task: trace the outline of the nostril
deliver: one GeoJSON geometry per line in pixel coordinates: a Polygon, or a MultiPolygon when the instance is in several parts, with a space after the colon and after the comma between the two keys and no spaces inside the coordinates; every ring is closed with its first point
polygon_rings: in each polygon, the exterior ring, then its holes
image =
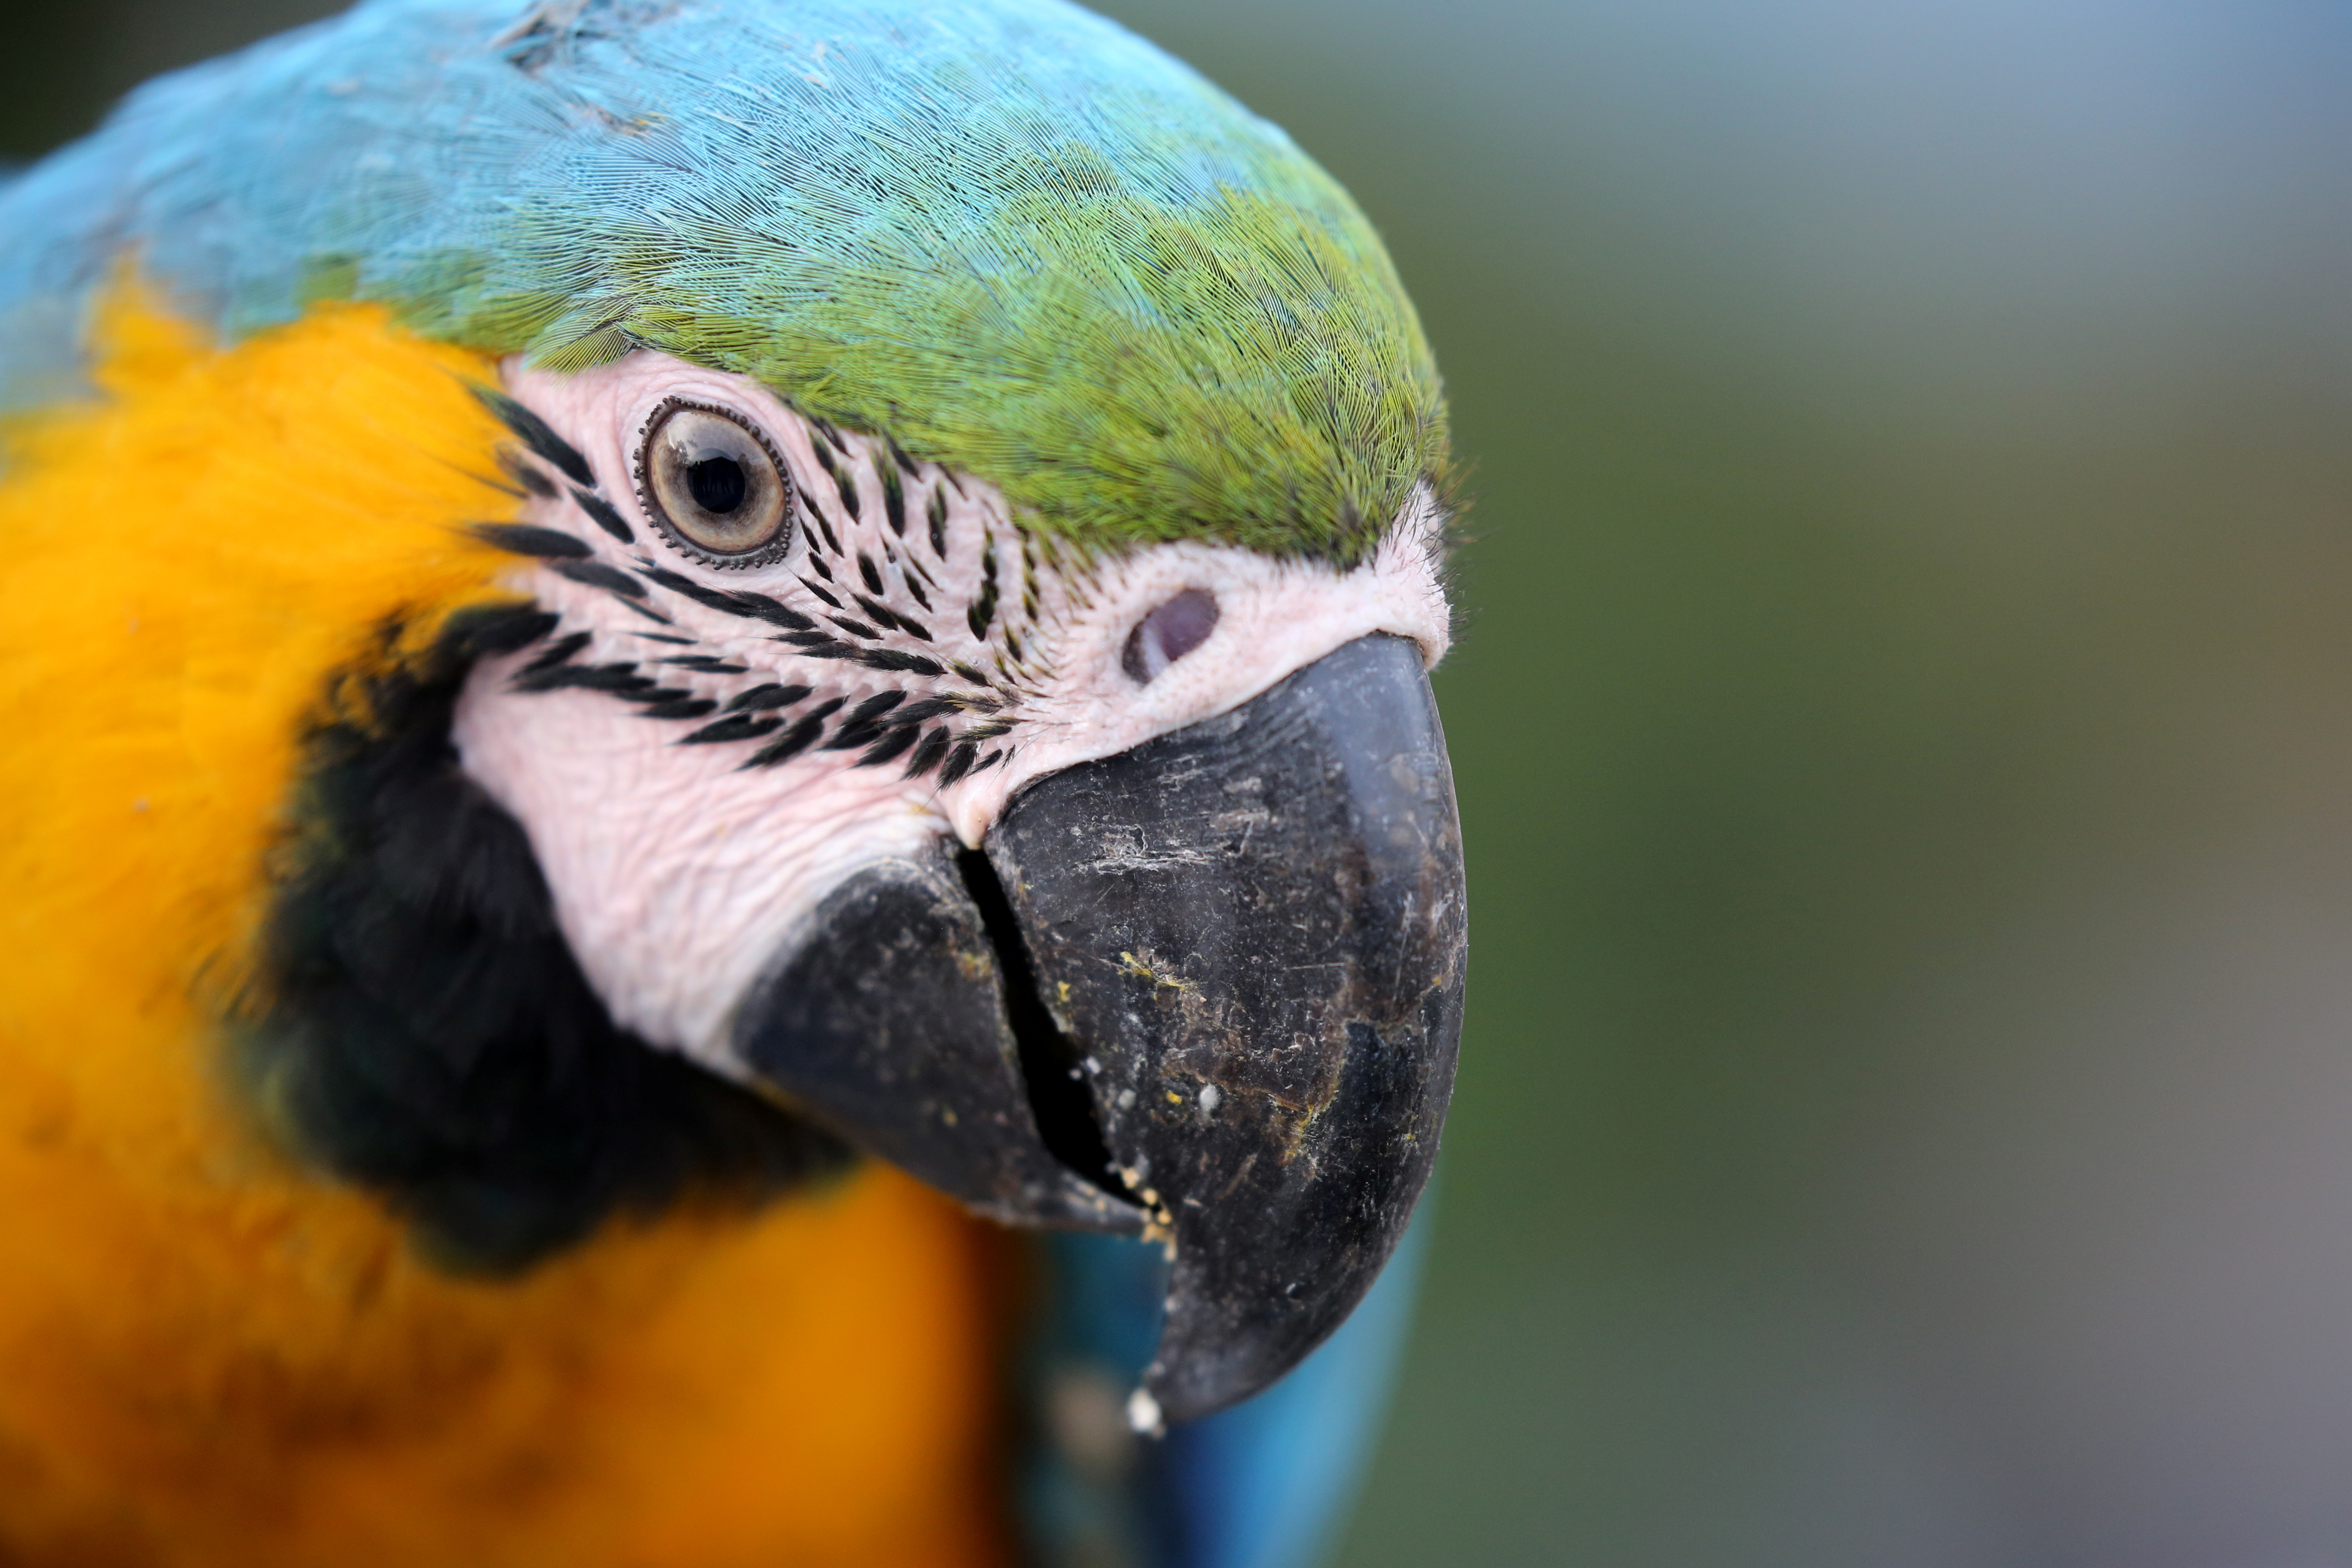
{"type": "Polygon", "coordinates": [[[1121,660],[1125,672],[1139,684],[1148,683],[1170,665],[1199,647],[1213,630],[1221,614],[1214,595],[1204,589],[1185,589],[1156,607],[1137,623],[1126,643],[1121,660]]]}

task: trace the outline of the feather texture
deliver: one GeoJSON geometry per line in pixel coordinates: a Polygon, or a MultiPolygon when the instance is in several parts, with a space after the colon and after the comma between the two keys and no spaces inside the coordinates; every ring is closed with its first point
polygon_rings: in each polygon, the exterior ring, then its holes
{"type": "MultiPolygon", "coordinates": [[[[944,1199],[879,1166],[761,1210],[686,1202],[653,1224],[619,1226],[519,1279],[454,1277],[407,1245],[400,1214],[255,1138],[251,1106],[226,1089],[221,1018],[246,987],[276,857],[301,847],[287,815],[330,675],[413,657],[510,561],[465,526],[509,504],[486,480],[502,429],[466,387],[488,367],[390,327],[381,307],[327,306],[222,353],[117,289],[99,312],[98,403],[56,410],[14,431],[0,521],[12,558],[0,589],[0,788],[10,830],[0,836],[0,1561],[22,1564],[470,1565],[814,1563],[845,1568],[984,1568],[1002,1560],[990,1479],[992,1239],[944,1199]],[[387,648],[385,624],[415,628],[387,648]]],[[[342,1047],[378,1050],[374,1091],[405,1096],[432,1059],[383,1060],[385,1037],[355,1033],[342,1047]]],[[[423,896],[493,913],[497,889],[446,885],[423,896]]],[[[367,944],[394,931],[344,931],[362,965],[394,957],[367,944]]],[[[272,1092],[319,1092],[261,1064],[272,1092]]],[[[403,868],[427,873],[433,856],[408,846],[403,868]]],[[[406,999],[430,1002],[420,966],[406,999]]]]}
{"type": "Polygon", "coordinates": [[[607,0],[519,12],[512,0],[375,0],[349,15],[145,87],[100,132],[0,193],[0,233],[21,237],[0,253],[0,340],[13,343],[0,403],[54,399],[76,375],[89,290],[130,253],[180,309],[232,340],[324,298],[379,300],[426,336],[562,368],[595,363],[643,344],[762,378],[803,408],[991,480],[1042,523],[1093,543],[1195,537],[1350,560],[1446,458],[1443,401],[1421,327],[1373,231],[1348,196],[1281,132],[1135,36],[1056,0],[607,0]]]}

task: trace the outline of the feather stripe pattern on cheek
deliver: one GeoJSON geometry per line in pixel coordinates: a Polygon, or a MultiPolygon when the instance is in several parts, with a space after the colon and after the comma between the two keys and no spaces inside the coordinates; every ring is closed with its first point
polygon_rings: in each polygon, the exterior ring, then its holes
{"type": "MultiPolygon", "coordinates": [[[[982,665],[993,665],[998,681],[1038,678],[1020,634],[1037,635],[1036,550],[1007,516],[977,509],[947,475],[878,440],[808,419],[794,450],[806,452],[827,483],[798,486],[805,524],[798,552],[763,589],[724,587],[700,578],[689,563],[667,564],[643,552],[608,560],[553,521],[477,530],[484,541],[535,561],[563,581],[603,590],[704,636],[667,639],[695,653],[627,657],[610,636],[570,626],[604,618],[583,604],[567,612],[566,634],[511,677],[518,691],[601,691],[657,721],[703,721],[714,710],[744,715],[830,691],[846,711],[806,710],[790,726],[736,718],[700,723],[680,743],[745,746],[744,766],[767,767],[808,752],[856,753],[853,766],[878,768],[904,761],[900,777],[917,781],[948,767],[967,734],[960,715],[988,716],[972,741],[1009,735],[1023,715],[1002,700],[982,665]],[[971,633],[946,649],[934,625],[941,585],[925,584],[888,539],[902,532],[910,499],[925,518],[933,552],[947,561],[954,527],[981,536],[969,556],[982,565],[978,596],[956,616],[971,633]],[[1001,614],[996,575],[1000,551],[1021,562],[1028,586],[1010,616],[1001,614]],[[879,676],[925,683],[871,691],[859,684],[879,676]],[[883,710],[908,701],[919,720],[884,721],[883,710]],[[949,720],[925,737],[913,726],[940,718],[949,720]],[[822,579],[856,581],[858,590],[827,588],[822,579]],[[878,509],[861,504],[868,489],[884,499],[878,509]]],[[[577,508],[619,541],[638,533],[602,489],[573,485],[567,492],[532,493],[551,514],[577,508]]],[[[491,403],[536,455],[581,453],[574,437],[509,395],[491,403]]]]}

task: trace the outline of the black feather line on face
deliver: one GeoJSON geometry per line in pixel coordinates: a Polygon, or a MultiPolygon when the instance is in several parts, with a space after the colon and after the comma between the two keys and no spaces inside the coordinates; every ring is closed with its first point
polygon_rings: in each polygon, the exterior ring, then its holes
{"type": "Polygon", "coordinates": [[[908,694],[901,690],[891,690],[877,694],[860,702],[849,711],[845,721],[854,723],[871,720],[898,707],[908,694]]]}
{"type": "Polygon", "coordinates": [[[583,689],[624,694],[646,692],[656,687],[655,680],[636,674],[635,667],[623,662],[595,666],[561,665],[520,674],[512,683],[515,690],[540,694],[562,689],[583,689]]]}
{"type": "Polygon", "coordinates": [[[979,595],[967,612],[968,624],[975,640],[985,641],[995,615],[999,598],[996,559],[992,542],[983,545],[982,559],[982,583],[979,595]]]}
{"type": "MultiPolygon", "coordinates": [[[[852,517],[856,515],[854,502],[848,500],[850,493],[833,456],[823,443],[812,443],[812,452],[838,493],[842,495],[852,517]]],[[[835,555],[842,554],[841,546],[821,508],[811,498],[804,510],[822,536],[828,551],[835,555]]]]}
{"type": "Polygon", "coordinates": [[[555,486],[541,470],[525,460],[520,453],[506,446],[501,446],[495,455],[499,470],[529,494],[551,500],[559,493],[555,486]]]}
{"type": "Polygon", "coordinates": [[[933,728],[924,732],[920,744],[916,749],[902,775],[903,779],[911,780],[919,777],[937,765],[948,751],[950,743],[949,735],[944,729],[933,728]]]}
{"type": "MultiPolygon", "coordinates": [[[[463,773],[447,737],[456,698],[478,658],[520,652],[553,632],[556,617],[530,606],[502,606],[455,615],[423,658],[338,679],[346,695],[320,709],[368,719],[323,722],[306,736],[289,842],[270,860],[271,889],[255,1006],[234,1028],[232,1062],[254,1108],[304,1160],[373,1193],[408,1223],[427,1257],[457,1270],[513,1273],[582,1241],[615,1215],[651,1216],[700,1193],[750,1205],[847,1163],[847,1151],[825,1133],[670,1052],[654,1050],[613,1023],[571,955],[523,829],[463,773]]],[[[541,655],[551,668],[570,656],[559,644],[541,655]]]]}
{"type": "Polygon", "coordinates": [[[757,738],[779,729],[782,719],[739,713],[730,715],[682,737],[681,744],[710,744],[757,738]]]}
{"type": "Polygon", "coordinates": [[[945,674],[943,667],[932,659],[920,656],[887,648],[845,650],[867,668],[896,673],[910,673],[929,677],[937,677],[945,674]]]}
{"type": "Polygon", "coordinates": [[[595,481],[593,470],[583,454],[530,408],[501,392],[476,384],[470,388],[477,399],[531,451],[578,486],[593,488],[595,481]]]}
{"type": "Polygon", "coordinates": [[[715,700],[687,696],[650,705],[642,710],[640,716],[651,720],[682,720],[699,719],[714,711],[718,705],[715,700]]]}
{"type": "Polygon", "coordinates": [[[742,765],[744,769],[770,767],[782,763],[807,750],[820,737],[822,721],[803,719],[780,737],[751,755],[742,765]]]}
{"type": "MultiPolygon", "coordinates": [[[[956,678],[981,690],[927,695],[910,703],[902,689],[866,699],[826,732],[825,721],[846,700],[838,697],[794,718],[781,712],[813,695],[810,686],[766,680],[745,691],[702,696],[624,661],[581,667],[570,661],[591,643],[588,632],[565,637],[513,678],[517,690],[596,690],[634,705],[642,717],[660,721],[704,721],[680,743],[762,742],[744,766],[771,766],[809,749],[863,752],[855,765],[877,766],[906,755],[908,779],[939,771],[940,787],[1004,761],[1006,750],[980,757],[977,747],[1013,728],[993,689],[1024,690],[1012,671],[1024,667],[1024,652],[1010,619],[1000,619],[1002,563],[994,539],[982,536],[981,592],[964,610],[976,639],[993,642],[1000,680],[972,664],[880,646],[895,632],[929,646],[932,629],[887,603],[893,575],[927,611],[933,608],[919,563],[877,535],[881,561],[866,550],[845,552],[814,508],[815,530],[855,572],[868,592],[825,586],[839,581],[818,550],[803,558],[819,581],[803,576],[799,585],[832,611],[829,628],[766,594],[714,587],[640,553],[633,558],[635,576],[595,558],[586,542],[560,530],[522,524],[482,524],[475,531],[486,542],[545,562],[551,572],[610,594],[635,613],[667,626],[675,623],[647,604],[648,586],[677,594],[705,608],[782,630],[770,635],[805,658],[924,679],[956,678]],[[996,715],[959,733],[929,721],[960,713],[996,715]],[[865,618],[844,609],[845,596],[865,618]]],[[[836,434],[811,447],[853,517],[856,516],[855,459],[836,434]]],[[[891,504],[891,532],[903,537],[905,492],[900,472],[920,479],[919,468],[892,446],[895,466],[876,465],[877,479],[891,504]]],[[[662,667],[717,677],[753,676],[755,667],[710,654],[688,652],[655,661],[662,667]]],[[[929,488],[925,508],[933,553],[947,557],[947,494],[954,477],[940,471],[929,488]]],[[[600,523],[626,525],[600,496],[575,489],[572,499],[600,523]]],[[[1014,566],[1031,586],[1036,573],[1034,547],[1024,533],[1014,566]]],[[[681,647],[698,646],[689,637],[641,632],[632,635],[681,647]]],[[[1023,595],[1034,618],[1034,593],[1023,595]]]]}
{"type": "Polygon", "coordinates": [[[886,718],[905,700],[908,694],[902,690],[887,690],[870,697],[859,702],[846,713],[835,738],[826,743],[825,750],[848,750],[871,742],[899,722],[894,718],[886,718]]]}
{"type": "Polygon", "coordinates": [[[824,720],[842,706],[842,699],[833,699],[814,708],[776,739],[755,753],[743,763],[744,768],[773,766],[789,760],[812,746],[821,735],[824,720]]]}
{"type": "Polygon", "coordinates": [[[791,706],[812,694],[812,689],[803,685],[786,685],[765,683],[740,694],[727,704],[730,710],[761,711],[791,706]]]}
{"type": "MultiPolygon", "coordinates": [[[[669,617],[635,599],[621,595],[618,600],[624,606],[643,618],[663,626],[670,626],[675,624],[669,617]]],[[[636,633],[632,635],[651,636],[656,634],[636,633]]],[[[691,639],[677,639],[690,642],[691,639]]]]}
{"type": "Polygon", "coordinates": [[[582,510],[608,534],[624,544],[634,542],[634,533],[628,523],[613,506],[600,496],[585,489],[575,488],[572,492],[572,498],[582,510]]]}
{"type": "Polygon", "coordinates": [[[562,664],[586,647],[592,639],[592,633],[579,632],[568,636],[551,645],[522,668],[520,674],[528,676],[562,664]]]}
{"type": "Polygon", "coordinates": [[[534,525],[488,522],[474,525],[468,531],[486,543],[509,553],[546,560],[575,560],[588,558],[593,552],[588,544],[565,531],[534,525]]]}
{"type": "Polygon", "coordinates": [[[436,656],[470,663],[483,657],[518,653],[557,629],[561,616],[532,605],[518,605],[473,607],[452,615],[438,637],[440,651],[436,656]]]}
{"type": "Polygon", "coordinates": [[[976,753],[976,748],[969,740],[952,744],[940,773],[939,787],[945,788],[961,780],[971,768],[976,753]]]}
{"type": "Polygon", "coordinates": [[[916,728],[892,728],[859,758],[856,765],[861,767],[877,766],[888,763],[903,753],[913,744],[919,731],[916,728]]]}
{"type": "Polygon", "coordinates": [[[814,629],[815,623],[808,617],[782,605],[768,595],[751,592],[740,592],[733,596],[744,615],[790,630],[805,631],[814,629]]]}
{"type": "Polygon", "coordinates": [[[635,562],[638,574],[652,584],[678,594],[708,607],[738,616],[748,614],[742,603],[732,591],[709,587],[640,557],[635,562]]]}
{"type": "Polygon", "coordinates": [[[593,560],[556,560],[549,563],[551,570],[570,580],[603,589],[628,599],[644,599],[647,591],[644,584],[619,569],[601,562],[593,560]]]}
{"type": "Polygon", "coordinates": [[[870,618],[887,627],[902,631],[927,642],[931,640],[927,628],[871,598],[862,595],[852,594],[853,600],[870,618]]]}
{"type": "Polygon", "coordinates": [[[898,714],[898,721],[918,723],[961,710],[962,703],[950,698],[929,697],[909,703],[898,714]]]}
{"type": "MultiPolygon", "coordinates": [[[[834,454],[829,448],[830,444],[823,441],[811,442],[812,455],[828,477],[838,487],[838,470],[834,454]]],[[[813,427],[820,431],[830,429],[821,422],[813,418],[810,422],[813,427]]]]}

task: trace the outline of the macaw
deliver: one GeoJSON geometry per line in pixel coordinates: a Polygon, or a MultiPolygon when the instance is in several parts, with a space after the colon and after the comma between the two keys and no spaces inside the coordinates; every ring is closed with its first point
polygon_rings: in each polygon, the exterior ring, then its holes
{"type": "Polygon", "coordinates": [[[92,134],[0,184],[0,1561],[29,1564],[1269,1564],[1301,1561],[1328,1521],[1396,1344],[1402,1288],[1373,1289],[1430,1175],[1454,1071],[1466,958],[1461,832],[1427,670],[1449,647],[1447,419],[1423,328],[1364,216],[1286,136],[1139,38],[1055,0],[371,0],[346,15],[148,84],[92,134]]]}

